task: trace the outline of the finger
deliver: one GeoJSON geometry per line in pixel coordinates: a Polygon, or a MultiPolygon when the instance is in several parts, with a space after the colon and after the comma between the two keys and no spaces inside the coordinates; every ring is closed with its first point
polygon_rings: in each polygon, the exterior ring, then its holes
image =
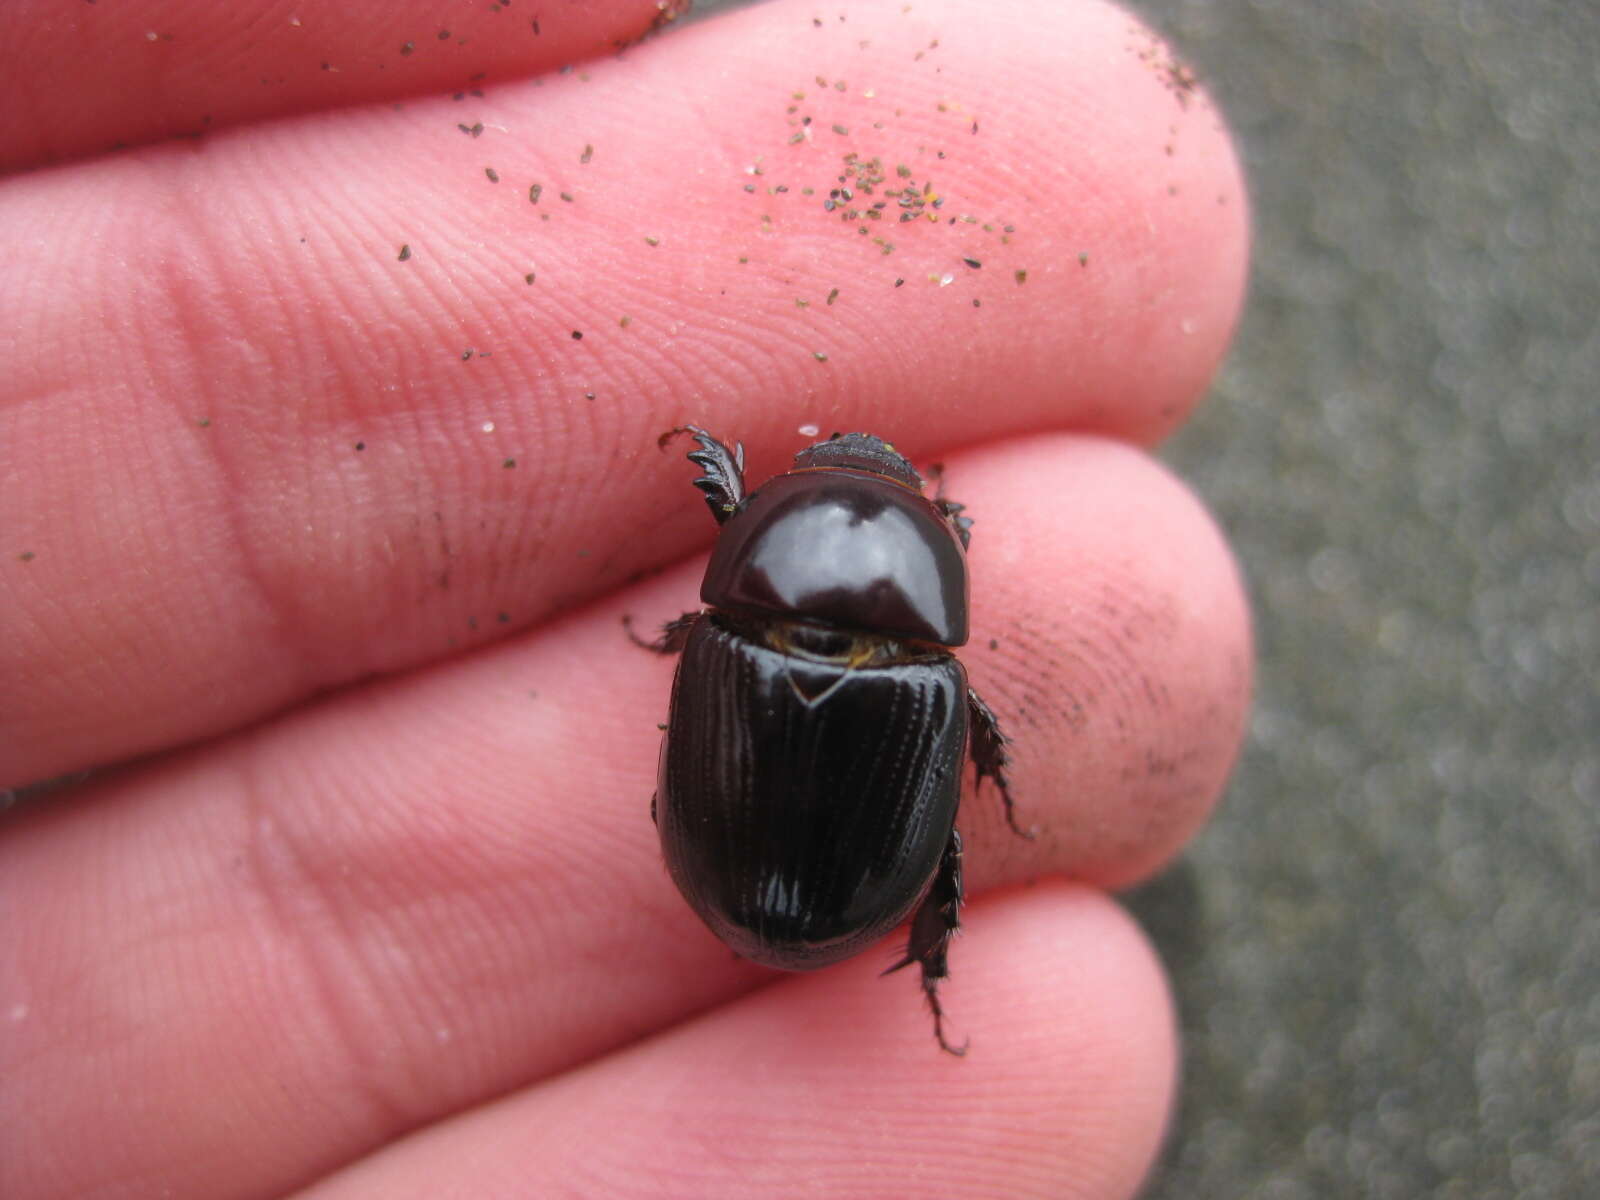
{"type": "Polygon", "coordinates": [[[588,0],[581,6],[485,3],[442,10],[414,0],[369,5],[303,0],[292,7],[262,2],[219,5],[203,0],[147,0],[137,5],[83,4],[67,7],[38,0],[14,0],[0,9],[0,44],[28,51],[13,55],[0,80],[0,173],[170,137],[202,136],[245,121],[451,90],[482,89],[597,55],[637,40],[668,13],[654,0],[588,0]]]}
{"type": "Polygon", "coordinates": [[[793,978],[576,1072],[421,1132],[310,1190],[317,1200],[359,1196],[767,1196],[771,1195],[1111,1198],[1132,1196],[1154,1157],[1169,1107],[1175,1070],[1172,1018],[1160,969],[1133,923],[1097,892],[1049,885],[972,908],[961,977],[952,981],[950,1002],[972,1031],[969,1054],[959,1061],[935,1050],[922,1013],[886,1000],[872,961],[857,960],[840,970],[793,978]]]}
{"type": "MultiPolygon", "coordinates": [[[[79,803],[41,812],[0,842],[0,909],[38,914],[1,947],[0,978],[29,981],[25,1019],[13,1026],[0,1123],[56,1175],[57,1194],[88,1194],[123,1170],[166,1181],[176,1194],[227,1195],[222,1171],[250,1172],[279,1190],[450,1112],[552,1074],[738,994],[766,974],[729,956],[672,891],[647,814],[672,666],[626,641],[619,617],[665,617],[693,604],[699,578],[691,566],[497,649],[347,693],[255,731],[103,784],[79,803]],[[96,1128],[105,1152],[89,1160],[74,1152],[78,1129],[96,1128]],[[104,1081],[136,1076],[142,1103],[128,1106],[104,1081]]],[[[1113,442],[1056,435],[989,447],[950,459],[949,484],[977,519],[972,554],[975,638],[961,655],[1014,739],[1014,789],[1021,818],[1042,832],[1029,842],[1006,830],[988,789],[962,803],[972,893],[1050,873],[1122,881],[1171,854],[1215,798],[1237,746],[1248,686],[1250,642],[1237,578],[1217,532],[1189,494],[1145,454],[1113,442]]]]}
{"type": "Polygon", "coordinates": [[[166,150],[13,179],[0,192],[0,223],[80,231],[68,244],[26,238],[0,263],[0,309],[21,316],[0,422],[0,511],[7,513],[0,585],[0,782],[15,783],[215,734],[336,684],[432,659],[530,624],[683,553],[710,533],[676,458],[656,452],[656,435],[688,417],[748,443],[755,472],[772,471],[802,443],[797,427],[871,429],[916,454],[1019,431],[1073,426],[1150,439],[1176,422],[1213,370],[1238,306],[1245,231],[1237,169],[1214,114],[1185,92],[1186,110],[1151,70],[1148,41],[1119,10],[942,0],[813,27],[811,11],[777,3],[687,31],[542,89],[505,89],[476,104],[482,139],[461,134],[462,110],[447,101],[287,122],[215,139],[199,154],[166,150]],[[882,160],[886,186],[915,184],[909,212],[957,218],[843,222],[822,204],[853,153],[882,160]],[[888,224],[894,254],[856,230],[888,224]]]}

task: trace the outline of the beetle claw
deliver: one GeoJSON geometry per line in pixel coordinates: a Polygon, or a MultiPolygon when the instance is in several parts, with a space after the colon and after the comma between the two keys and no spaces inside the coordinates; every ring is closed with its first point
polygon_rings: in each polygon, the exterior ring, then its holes
{"type": "Polygon", "coordinates": [[[941,1049],[946,1052],[956,1057],[964,1057],[970,1047],[970,1037],[964,1040],[960,1046],[954,1046],[946,1039],[943,1029],[943,1016],[942,1009],[934,992],[928,991],[927,996],[934,1019],[935,1035],[941,1049]]]}

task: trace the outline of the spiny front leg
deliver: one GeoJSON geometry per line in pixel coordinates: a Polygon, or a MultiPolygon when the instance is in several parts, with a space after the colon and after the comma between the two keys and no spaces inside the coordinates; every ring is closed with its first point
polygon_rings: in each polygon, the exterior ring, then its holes
{"type": "Polygon", "coordinates": [[[947,952],[950,940],[960,928],[959,912],[963,898],[963,884],[961,872],[962,843],[959,833],[952,829],[932,884],[913,918],[905,957],[883,973],[898,971],[914,962],[920,964],[922,988],[933,1017],[935,1035],[942,1050],[957,1056],[964,1056],[970,1042],[955,1047],[946,1039],[943,1027],[943,1010],[937,994],[938,984],[948,976],[947,952]]]}
{"type": "Polygon", "coordinates": [[[660,635],[652,640],[643,639],[634,631],[631,615],[624,615],[621,620],[628,637],[640,647],[662,655],[676,654],[682,651],[695,623],[703,614],[698,611],[686,613],[664,624],[660,635]]]}
{"type": "Polygon", "coordinates": [[[1010,757],[1006,749],[1009,740],[1000,729],[997,719],[992,711],[973,689],[968,688],[970,722],[971,757],[973,761],[979,787],[986,776],[992,778],[1001,796],[1006,821],[1015,834],[1032,841],[1037,837],[1037,828],[1023,829],[1017,823],[1006,770],[1010,762],[1010,757]]]}
{"type": "Polygon", "coordinates": [[[669,440],[683,433],[691,434],[699,447],[685,456],[705,472],[692,483],[704,493],[708,507],[719,524],[724,522],[737,511],[744,499],[744,452],[742,443],[736,443],[732,450],[702,428],[690,424],[669,430],[658,439],[658,446],[664,448],[669,440]]]}

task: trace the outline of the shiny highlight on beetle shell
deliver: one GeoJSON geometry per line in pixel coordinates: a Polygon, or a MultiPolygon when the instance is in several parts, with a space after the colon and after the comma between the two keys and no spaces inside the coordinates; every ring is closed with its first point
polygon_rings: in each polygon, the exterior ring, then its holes
{"type": "Polygon", "coordinates": [[[721,610],[812,621],[829,626],[947,646],[961,646],[968,639],[967,580],[963,548],[949,522],[924,497],[878,475],[843,469],[794,472],[769,481],[727,522],[714,550],[701,591],[702,601],[721,610]]]}
{"type": "Polygon", "coordinates": [[[847,958],[899,925],[925,892],[954,823],[967,730],[966,672],[953,656],[925,657],[864,669],[783,654],[743,635],[735,624],[715,614],[697,623],[684,649],[657,786],[661,843],[672,879],[703,921],[738,954],[766,965],[791,970],[816,968],[847,958]]]}

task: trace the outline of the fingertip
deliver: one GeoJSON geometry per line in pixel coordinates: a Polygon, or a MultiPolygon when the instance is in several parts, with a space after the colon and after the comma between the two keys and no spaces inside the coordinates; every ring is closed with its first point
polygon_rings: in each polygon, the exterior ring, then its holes
{"type": "MultiPolygon", "coordinates": [[[[780,5],[744,14],[768,57],[808,65],[777,135],[804,140],[757,160],[765,179],[804,180],[816,159],[837,164],[834,145],[867,161],[880,150],[888,178],[877,191],[892,197],[909,182],[928,200],[878,227],[851,204],[804,221],[781,216],[783,196],[764,201],[781,227],[814,227],[821,248],[830,223],[844,236],[829,257],[841,261],[855,231],[882,235],[884,256],[864,255],[838,300],[855,330],[877,310],[895,313],[899,329],[962,330],[938,340],[937,352],[955,412],[979,416],[986,431],[1068,426],[1149,444],[1179,426],[1205,392],[1233,334],[1244,300],[1249,258],[1249,203],[1240,158],[1223,114],[1180,54],[1149,26],[1116,3],[1043,5],[1024,0],[926,0],[864,20],[814,22],[780,5]],[[972,396],[1004,394],[1005,404],[973,405],[972,396]]],[[[753,109],[740,120],[751,140],[776,123],[777,111],[753,109]]],[[[860,186],[847,161],[839,179],[820,183],[815,202],[835,183],[860,186]]],[[[945,388],[920,394],[926,410],[946,407],[945,388]]],[[[791,275],[813,265],[804,257],[782,263],[791,275]]],[[[833,354],[834,371],[847,371],[848,354],[833,354]]]]}
{"type": "Polygon", "coordinates": [[[963,653],[975,686],[995,709],[1012,739],[1013,787],[1020,823],[1042,827],[1037,843],[1023,843],[1003,827],[997,808],[984,796],[963,807],[963,825],[976,839],[972,873],[977,887],[1044,865],[1108,887],[1123,887],[1153,872],[1178,852],[1208,816],[1225,787],[1243,737],[1253,681],[1253,644],[1248,604],[1239,568],[1217,523],[1189,487],[1144,451],[1117,441],[1063,435],[1043,435],[989,445],[951,459],[950,486],[975,519],[970,556],[974,617],[972,641],[963,653]]]}

